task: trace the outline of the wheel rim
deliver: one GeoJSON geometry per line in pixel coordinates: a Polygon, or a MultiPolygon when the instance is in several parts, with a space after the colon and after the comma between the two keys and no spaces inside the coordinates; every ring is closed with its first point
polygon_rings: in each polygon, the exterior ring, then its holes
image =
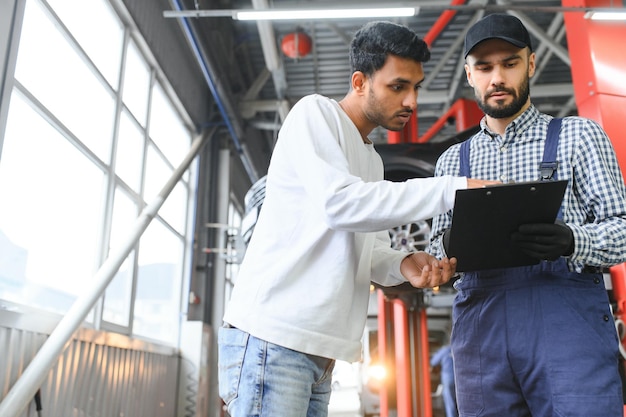
{"type": "Polygon", "coordinates": [[[419,221],[401,226],[389,230],[391,242],[391,247],[394,249],[406,252],[411,252],[423,250],[429,245],[430,226],[427,221],[419,221]]]}

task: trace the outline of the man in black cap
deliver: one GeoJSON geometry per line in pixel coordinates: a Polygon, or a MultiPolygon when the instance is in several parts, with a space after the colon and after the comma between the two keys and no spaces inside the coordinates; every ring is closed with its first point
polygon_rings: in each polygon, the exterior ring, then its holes
{"type": "MultiPolygon", "coordinates": [[[[602,269],[626,261],[626,188],[611,142],[600,126],[594,121],[579,117],[554,118],[537,110],[530,101],[529,80],[535,73],[535,55],[528,32],[519,19],[506,14],[491,14],[470,27],[465,39],[466,77],[485,116],[480,123],[480,131],[470,139],[447,150],[438,161],[435,175],[463,175],[507,182],[522,182],[559,179],[569,181],[560,213],[555,224],[523,224],[511,237],[517,249],[538,260],[531,266],[464,272],[454,285],[458,291],[454,304],[451,344],[454,360],[459,416],[502,417],[524,416],[543,417],[623,417],[624,410],[618,366],[618,340],[602,273],[602,269]]],[[[438,257],[447,256],[447,238],[452,216],[450,212],[436,217],[433,221],[430,251],[438,257]]]]}

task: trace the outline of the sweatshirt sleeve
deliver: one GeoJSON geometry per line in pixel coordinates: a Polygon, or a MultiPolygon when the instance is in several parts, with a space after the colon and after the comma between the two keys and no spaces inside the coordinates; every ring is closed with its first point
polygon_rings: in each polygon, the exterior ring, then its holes
{"type": "Polygon", "coordinates": [[[393,286],[401,284],[408,280],[400,273],[400,265],[403,259],[409,255],[409,253],[396,250],[391,248],[391,245],[388,231],[377,232],[372,257],[372,266],[371,279],[378,284],[385,286],[393,286]]]}
{"type": "Polygon", "coordinates": [[[289,161],[289,169],[281,168],[281,172],[291,172],[297,181],[303,185],[310,200],[322,213],[330,229],[354,232],[375,232],[429,218],[453,208],[455,190],[467,188],[466,178],[447,176],[436,178],[411,179],[404,182],[378,181],[364,181],[363,176],[351,173],[350,166],[359,166],[359,161],[366,165],[362,170],[373,169],[381,170],[372,177],[382,178],[383,163],[377,153],[378,163],[373,167],[358,159],[363,150],[357,148],[366,146],[359,137],[355,126],[346,124],[345,115],[339,113],[330,101],[311,96],[302,100],[293,107],[281,129],[274,153],[282,153],[280,161],[289,161]]]}

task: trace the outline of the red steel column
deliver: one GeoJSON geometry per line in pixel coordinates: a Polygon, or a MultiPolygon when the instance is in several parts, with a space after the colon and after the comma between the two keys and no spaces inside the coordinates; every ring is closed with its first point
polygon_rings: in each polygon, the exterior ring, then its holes
{"type": "Polygon", "coordinates": [[[424,308],[419,310],[418,314],[420,335],[418,339],[419,347],[418,352],[419,358],[418,362],[419,366],[418,368],[420,385],[420,390],[423,394],[422,399],[423,417],[433,417],[431,389],[430,366],[430,357],[429,352],[430,348],[429,343],[427,318],[428,318],[426,309],[424,308]]]}
{"type": "Polygon", "coordinates": [[[390,408],[395,408],[395,365],[394,354],[393,331],[392,325],[393,323],[393,313],[390,302],[386,300],[383,290],[377,289],[378,301],[378,351],[380,362],[384,365],[387,372],[387,376],[384,383],[379,392],[380,408],[380,417],[389,417],[389,412],[390,408]]]}
{"type": "Polygon", "coordinates": [[[412,361],[412,357],[410,347],[411,342],[409,338],[409,324],[406,305],[401,299],[394,299],[392,302],[394,314],[395,354],[396,387],[397,403],[397,417],[409,417],[413,415],[412,408],[412,390],[417,388],[413,386],[411,377],[412,361]]]}

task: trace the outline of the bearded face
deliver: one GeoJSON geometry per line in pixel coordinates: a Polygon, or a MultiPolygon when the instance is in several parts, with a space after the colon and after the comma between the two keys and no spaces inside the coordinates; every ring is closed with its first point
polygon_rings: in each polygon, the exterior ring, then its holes
{"type": "Polygon", "coordinates": [[[499,39],[488,39],[475,46],[467,57],[465,69],[468,82],[473,88],[476,101],[481,110],[491,119],[510,121],[530,106],[529,83],[535,71],[535,54],[531,52],[529,48],[519,48],[509,42],[499,39]]]}
{"type": "Polygon", "coordinates": [[[500,85],[488,90],[483,94],[476,89],[474,91],[477,103],[482,111],[489,116],[495,119],[509,118],[515,116],[523,108],[529,97],[529,78],[527,75],[517,90],[512,88],[508,88],[500,85]],[[497,92],[505,92],[509,94],[513,97],[513,100],[507,104],[505,100],[496,99],[494,104],[489,104],[488,100],[492,94],[497,92]]]}

